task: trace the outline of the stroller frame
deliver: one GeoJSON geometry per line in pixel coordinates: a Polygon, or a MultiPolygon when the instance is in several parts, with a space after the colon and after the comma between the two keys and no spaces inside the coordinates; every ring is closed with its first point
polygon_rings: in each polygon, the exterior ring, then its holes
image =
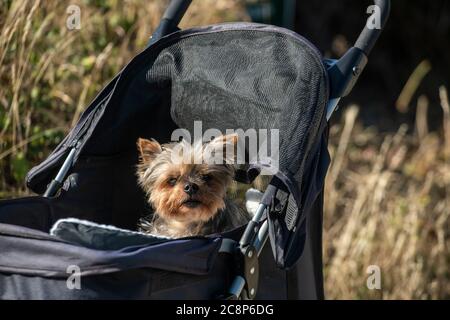
{"type": "MultiPolygon", "coordinates": [[[[387,21],[390,10],[390,0],[373,0],[377,10],[374,10],[374,14],[379,14],[380,28],[369,28],[369,24],[367,23],[353,46],[339,59],[325,59],[325,63],[329,75],[330,87],[330,95],[326,112],[326,118],[328,122],[336,109],[341,98],[348,95],[357,81],[368,61],[368,57],[383,29],[387,21]]],[[[221,298],[227,299],[252,299],[256,296],[258,284],[258,258],[269,236],[268,223],[263,217],[269,208],[266,199],[272,199],[277,189],[270,183],[254,216],[247,226],[241,238],[237,249],[233,242],[225,250],[235,254],[236,250],[241,257],[243,264],[241,275],[236,276],[227,294],[221,298]]],[[[178,25],[193,0],[171,0],[157,28],[149,40],[147,47],[152,45],[165,36],[179,30],[178,25]]],[[[44,193],[44,197],[53,197],[62,186],[65,179],[73,164],[78,145],[72,147],[56,176],[50,183],[44,193]]]]}

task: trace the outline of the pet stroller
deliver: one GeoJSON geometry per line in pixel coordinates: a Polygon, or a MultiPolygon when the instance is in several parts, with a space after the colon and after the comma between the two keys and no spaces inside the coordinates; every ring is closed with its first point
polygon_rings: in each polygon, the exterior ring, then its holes
{"type": "MultiPolygon", "coordinates": [[[[27,174],[27,187],[41,195],[0,201],[0,298],[8,299],[324,299],[322,269],[322,224],[323,186],[329,160],[327,149],[327,122],[341,97],[349,93],[365,65],[369,54],[383,28],[373,29],[367,24],[354,46],[340,60],[325,60],[310,42],[293,32],[279,27],[250,23],[231,23],[181,30],[176,27],[191,1],[172,0],[149,44],[98,95],[87,108],[76,125],[48,158],[27,174]],[[144,195],[136,183],[135,168],[138,158],[135,144],[138,137],[154,138],[161,142],[169,142],[174,128],[185,128],[192,131],[196,120],[202,121],[203,130],[216,127],[223,132],[227,129],[279,129],[279,168],[262,196],[252,220],[247,225],[223,234],[175,239],[152,237],[135,231],[139,217],[148,210],[144,195]],[[271,245],[264,245],[268,238],[271,245]]],[[[249,184],[268,163],[257,163],[237,171],[236,180],[249,184]]],[[[390,4],[389,0],[376,0],[381,28],[387,20],[390,4]]]]}

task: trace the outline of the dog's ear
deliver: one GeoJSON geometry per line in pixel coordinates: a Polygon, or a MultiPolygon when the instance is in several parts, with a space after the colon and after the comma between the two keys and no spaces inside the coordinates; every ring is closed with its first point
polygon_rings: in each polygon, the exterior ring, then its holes
{"type": "Polygon", "coordinates": [[[162,152],[162,150],[161,146],[157,141],[153,139],[149,140],[147,139],[139,138],[137,142],[138,149],[140,153],[141,160],[145,163],[149,163],[155,159],[158,154],[162,152]]]}
{"type": "Polygon", "coordinates": [[[223,135],[219,136],[215,138],[207,144],[207,149],[211,156],[215,157],[215,153],[221,154],[226,163],[234,163],[236,156],[236,150],[238,139],[238,134],[234,133],[233,134],[223,135]]]}

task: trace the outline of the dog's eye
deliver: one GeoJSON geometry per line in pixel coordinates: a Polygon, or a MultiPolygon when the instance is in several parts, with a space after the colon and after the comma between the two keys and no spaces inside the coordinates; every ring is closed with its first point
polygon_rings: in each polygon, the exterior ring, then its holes
{"type": "Polygon", "coordinates": [[[177,178],[171,178],[168,180],[168,184],[172,186],[174,186],[177,182],[177,178]]]}
{"type": "Polygon", "coordinates": [[[212,177],[210,175],[206,174],[207,175],[202,175],[202,180],[206,182],[210,181],[212,177]]]}

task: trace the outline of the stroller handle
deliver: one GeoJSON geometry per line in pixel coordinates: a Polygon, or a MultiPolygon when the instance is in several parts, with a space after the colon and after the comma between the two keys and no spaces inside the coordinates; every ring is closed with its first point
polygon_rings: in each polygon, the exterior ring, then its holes
{"type": "Polygon", "coordinates": [[[374,15],[374,19],[379,19],[379,21],[375,21],[376,25],[372,27],[369,27],[369,20],[372,17],[369,17],[365,26],[355,43],[354,47],[358,48],[364,52],[367,57],[373,48],[383,29],[388,19],[390,11],[390,0],[374,0],[375,8],[369,7],[367,13],[371,13],[374,15]],[[369,12],[369,9],[372,9],[372,12],[369,12]]]}
{"type": "MultiPolygon", "coordinates": [[[[372,13],[375,15],[375,19],[379,19],[374,27],[369,27],[369,18],[364,28],[356,41],[354,46],[364,52],[367,57],[369,55],[381,33],[387,21],[390,11],[390,0],[374,0],[375,9],[372,6],[373,11],[367,13],[372,13]]],[[[148,42],[148,46],[160,39],[162,37],[177,30],[177,26],[193,0],[171,0],[164,14],[160,23],[148,42]]]]}
{"type": "Polygon", "coordinates": [[[171,1],[170,1],[169,5],[165,11],[163,16],[162,19],[172,20],[176,27],[177,26],[181,20],[183,16],[187,10],[192,1],[193,0],[173,0],[171,1]]]}
{"type": "Polygon", "coordinates": [[[353,46],[338,60],[324,59],[327,65],[330,78],[330,103],[327,108],[327,119],[329,119],[336,108],[340,98],[349,94],[367,63],[369,55],[380,35],[387,21],[390,10],[390,0],[374,0],[374,6],[369,6],[366,13],[373,13],[368,19],[364,28],[353,46]]]}
{"type": "Polygon", "coordinates": [[[149,46],[164,36],[173,32],[178,29],[178,25],[188,8],[192,1],[193,0],[171,0],[167,8],[164,13],[162,18],[157,28],[152,35],[149,40],[147,47],[149,46]]]}

